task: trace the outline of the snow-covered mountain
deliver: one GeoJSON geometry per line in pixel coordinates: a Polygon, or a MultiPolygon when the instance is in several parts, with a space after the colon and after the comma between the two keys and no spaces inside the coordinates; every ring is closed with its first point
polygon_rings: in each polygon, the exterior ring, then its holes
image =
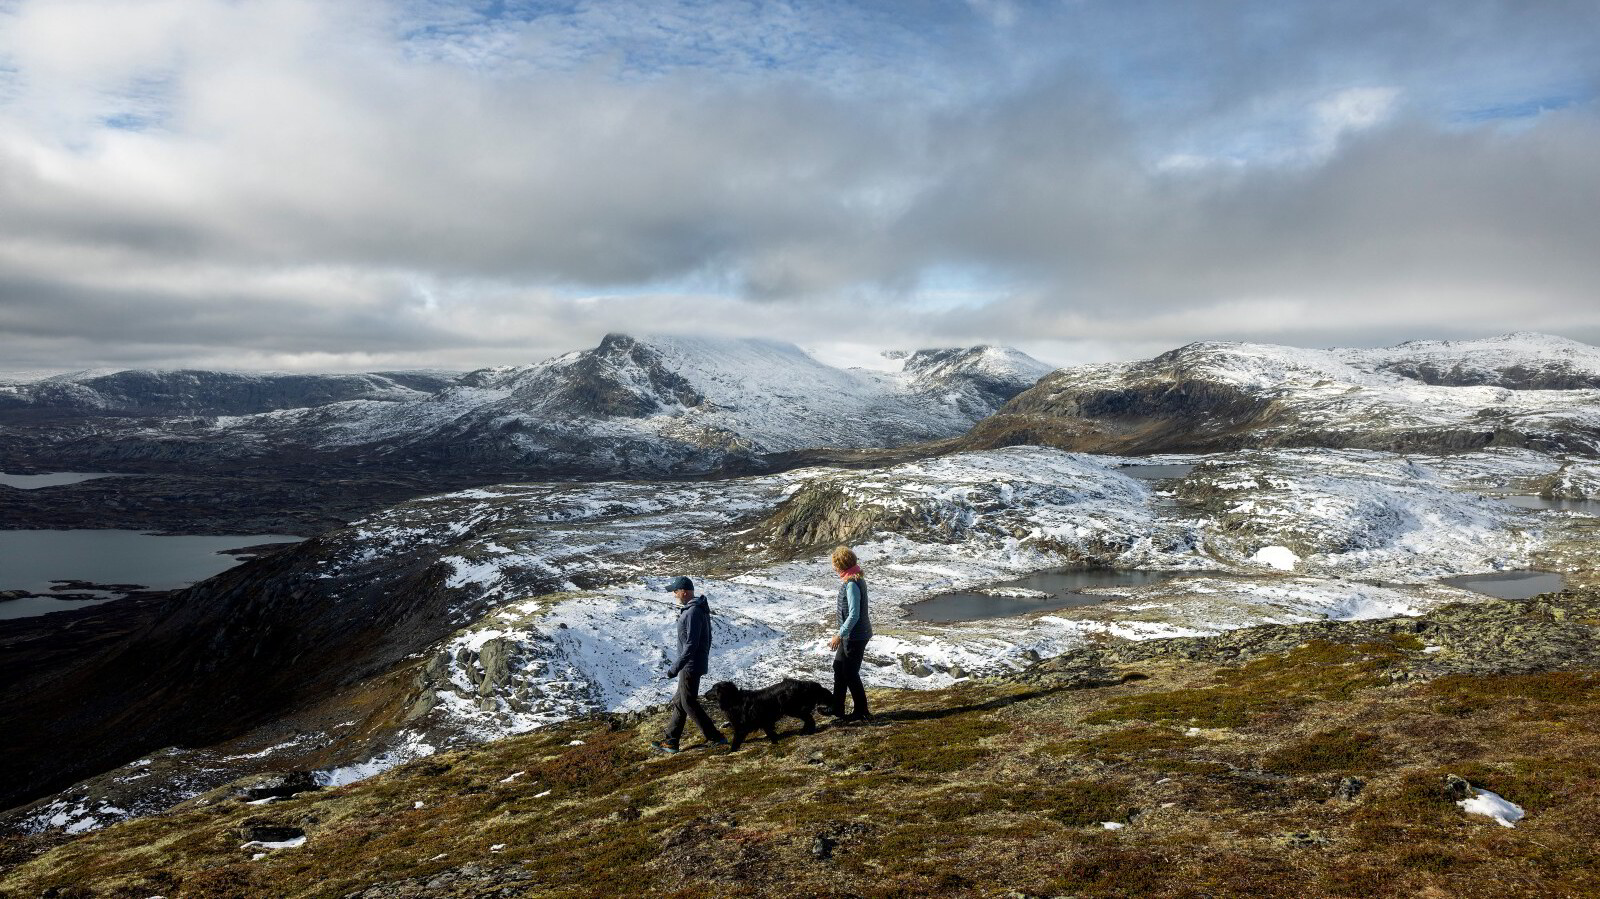
{"type": "Polygon", "coordinates": [[[712,468],[729,455],[782,452],[817,447],[853,448],[887,446],[957,435],[1047,374],[1050,368],[1016,351],[989,347],[916,353],[899,373],[828,367],[791,344],[770,340],[666,337],[644,340],[613,334],[592,350],[568,354],[537,365],[472,373],[457,387],[405,406],[349,404],[294,415],[225,422],[222,426],[239,431],[299,430],[310,444],[322,446],[383,445],[383,451],[493,460],[510,464],[559,460],[569,467],[668,471],[712,468]]]}
{"type": "Polygon", "coordinates": [[[1600,389],[1600,348],[1556,336],[1530,332],[1516,332],[1497,337],[1457,341],[1409,341],[1392,348],[1333,351],[1358,368],[1397,375],[1432,385],[1447,386],[1489,386],[1520,390],[1559,390],[1600,389]]]}
{"type": "Polygon", "coordinates": [[[922,351],[908,357],[899,372],[832,368],[788,343],[770,340],[675,337],[640,339],[613,333],[596,347],[531,365],[478,370],[431,393],[397,392],[251,414],[155,419],[114,436],[67,431],[56,444],[102,458],[177,459],[195,465],[277,462],[308,458],[373,466],[479,468],[533,475],[654,475],[700,473],[756,460],[768,454],[818,448],[884,447],[957,436],[1050,371],[1050,367],[1014,350],[990,347],[922,351]]]}
{"type": "Polygon", "coordinates": [[[1093,451],[1142,452],[1197,451],[1254,446],[1321,446],[1403,450],[1449,451],[1508,445],[1600,455],[1600,349],[1558,337],[1521,333],[1480,341],[1412,342],[1385,349],[1311,349],[1242,343],[1196,342],[1145,361],[1069,368],[1053,373],[978,426],[962,445],[975,447],[1030,443],[1093,451]]]}

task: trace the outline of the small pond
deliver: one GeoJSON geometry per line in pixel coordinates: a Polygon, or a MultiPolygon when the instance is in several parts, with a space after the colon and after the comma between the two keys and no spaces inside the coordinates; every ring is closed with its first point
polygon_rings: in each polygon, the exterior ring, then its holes
{"type": "Polygon", "coordinates": [[[1562,589],[1565,583],[1564,576],[1558,573],[1528,570],[1500,572],[1459,576],[1441,579],[1441,583],[1504,599],[1518,600],[1530,598],[1537,595],[1562,589]]]}
{"type": "Polygon", "coordinates": [[[1098,604],[1118,597],[1104,594],[1085,594],[1078,591],[1090,588],[1135,587],[1162,582],[1187,573],[1133,570],[1065,568],[1037,572],[1018,579],[991,584],[977,589],[951,592],[913,603],[907,607],[907,616],[913,620],[945,623],[1007,617],[1098,604]]]}
{"type": "Polygon", "coordinates": [[[1121,473],[1134,478],[1150,480],[1179,479],[1187,477],[1197,465],[1192,464],[1136,464],[1119,466],[1117,470],[1121,473]]]}
{"type": "Polygon", "coordinates": [[[1551,498],[1531,495],[1500,496],[1500,499],[1518,508],[1530,510],[1544,510],[1564,511],[1600,517],[1600,500],[1551,498]]]}
{"type": "Polygon", "coordinates": [[[55,591],[96,597],[91,599],[65,600],[42,596],[0,601],[0,619],[18,618],[77,608],[121,597],[134,585],[155,591],[180,588],[212,576],[241,563],[241,559],[223,551],[271,543],[298,542],[304,538],[284,535],[200,536],[159,536],[135,531],[106,529],[102,530],[0,530],[0,590],[18,590],[47,595],[63,581],[74,581],[97,585],[128,585],[111,591],[75,586],[55,591]]]}
{"type": "Polygon", "coordinates": [[[0,485],[21,489],[35,489],[73,484],[101,478],[125,476],[110,473],[60,472],[41,474],[12,474],[0,472],[0,485]]]}

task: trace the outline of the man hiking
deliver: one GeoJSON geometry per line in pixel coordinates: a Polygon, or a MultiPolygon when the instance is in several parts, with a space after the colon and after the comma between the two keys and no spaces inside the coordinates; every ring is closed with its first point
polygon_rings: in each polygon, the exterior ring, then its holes
{"type": "Polygon", "coordinates": [[[677,690],[670,704],[671,711],[663,739],[650,743],[655,750],[671,754],[679,751],[679,741],[687,718],[692,718],[704,735],[708,746],[726,745],[727,741],[698,702],[700,677],[707,672],[711,638],[710,611],[705,596],[695,596],[693,582],[686,576],[677,576],[670,581],[665,590],[674,594],[680,605],[677,627],[677,652],[675,660],[664,674],[664,679],[677,679],[677,690]]]}

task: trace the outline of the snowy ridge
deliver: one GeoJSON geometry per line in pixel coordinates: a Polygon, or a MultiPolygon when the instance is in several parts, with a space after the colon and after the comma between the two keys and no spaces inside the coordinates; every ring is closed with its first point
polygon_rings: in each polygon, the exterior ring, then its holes
{"type": "Polygon", "coordinates": [[[1454,341],[1411,341],[1386,349],[1334,351],[1354,365],[1371,370],[1384,371],[1437,384],[1502,386],[1507,387],[1600,387],[1600,348],[1557,336],[1531,332],[1516,332],[1490,338],[1454,341]]]}
{"type": "Polygon", "coordinates": [[[1144,451],[1284,445],[1411,447],[1451,451],[1489,445],[1525,445],[1552,451],[1600,455],[1600,349],[1544,335],[1517,334],[1485,341],[1415,343],[1382,350],[1321,350],[1243,343],[1194,343],[1144,361],[1063,369],[1013,400],[999,415],[976,430],[1003,434],[1008,417],[1025,425],[1043,420],[1080,440],[1065,445],[1110,451],[1127,447],[1141,432],[1151,435],[1131,448],[1144,451]]]}
{"type": "Polygon", "coordinates": [[[564,355],[536,365],[475,371],[447,390],[406,403],[347,402],[294,411],[218,419],[214,428],[242,446],[255,436],[320,448],[359,449],[381,455],[418,450],[455,455],[470,451],[509,463],[532,459],[588,468],[649,471],[708,470],[733,457],[824,447],[861,448],[956,436],[1051,369],[1017,351],[994,347],[922,352],[911,357],[919,362],[897,373],[837,368],[823,364],[791,344],[773,340],[690,337],[635,338],[610,334],[596,349],[564,355]]]}
{"type": "MultiPolygon", "coordinates": [[[[1507,372],[1559,370],[1579,379],[1597,379],[1581,387],[1600,387],[1600,348],[1550,335],[1520,332],[1487,339],[1458,341],[1411,341],[1393,347],[1372,349],[1312,349],[1277,345],[1228,342],[1195,342],[1151,360],[1172,362],[1190,373],[1237,385],[1259,389],[1312,387],[1321,381],[1377,388],[1413,386],[1518,388],[1519,384],[1506,378],[1507,372]],[[1456,380],[1443,382],[1422,377],[1424,373],[1455,374],[1456,380]]],[[[1082,371],[1119,372],[1145,363],[1086,366],[1082,371]]]]}

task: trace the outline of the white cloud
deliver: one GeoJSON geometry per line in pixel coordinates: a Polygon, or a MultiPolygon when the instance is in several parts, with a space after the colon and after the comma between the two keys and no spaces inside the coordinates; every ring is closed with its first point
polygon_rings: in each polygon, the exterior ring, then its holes
{"type": "Polygon", "coordinates": [[[1512,130],[1446,119],[1466,98],[1600,83],[1600,40],[1554,6],[1531,13],[1473,0],[1472,27],[1437,28],[1459,5],[1306,6],[1302,18],[1250,3],[1211,12],[1208,29],[1178,11],[1155,17],[1125,4],[1034,6],[955,0],[919,12],[878,5],[589,3],[493,16],[451,3],[24,0],[0,11],[0,330],[17,367],[238,358],[240,364],[472,364],[522,361],[585,344],[609,330],[709,330],[863,346],[1006,341],[1092,358],[1202,337],[1382,341],[1445,327],[1497,331],[1527,324],[1594,339],[1600,121],[1582,97],[1512,130]]]}
{"type": "Polygon", "coordinates": [[[1348,133],[1366,130],[1388,122],[1396,112],[1401,91],[1393,87],[1366,87],[1344,89],[1315,104],[1311,131],[1312,153],[1319,156],[1331,154],[1337,147],[1338,141],[1348,133]]]}

